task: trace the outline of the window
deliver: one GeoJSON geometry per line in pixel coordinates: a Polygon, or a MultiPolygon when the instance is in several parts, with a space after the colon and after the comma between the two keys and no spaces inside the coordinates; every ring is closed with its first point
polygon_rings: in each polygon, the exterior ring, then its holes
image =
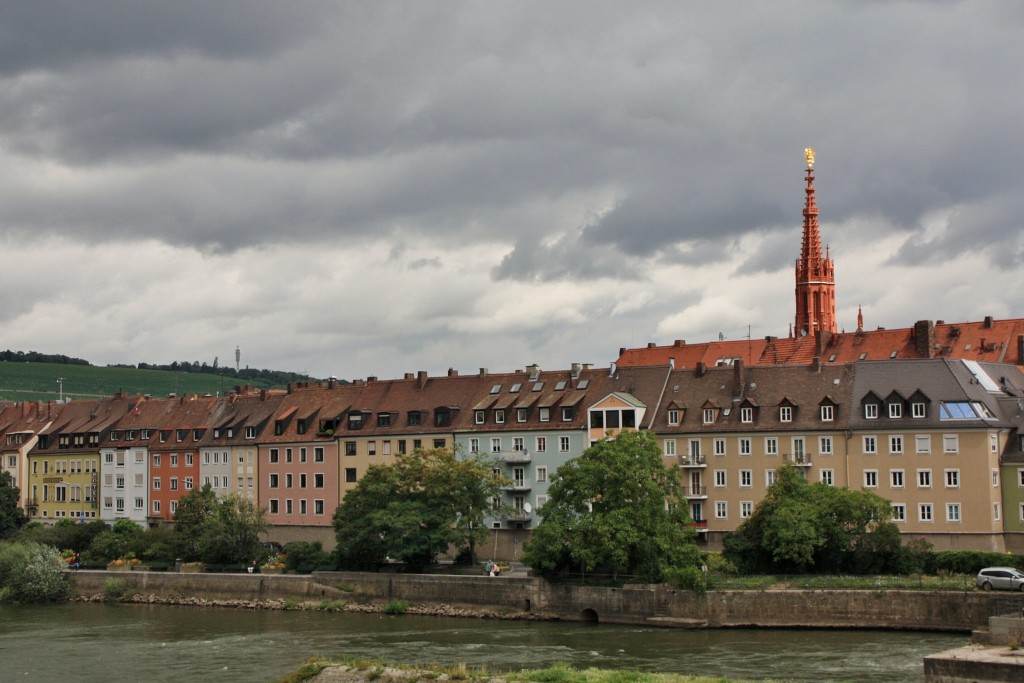
{"type": "Polygon", "coordinates": [[[727,472],[724,470],[714,470],[714,486],[717,488],[723,488],[727,486],[727,472]]]}
{"type": "Polygon", "coordinates": [[[325,484],[325,475],[322,473],[314,473],[313,478],[314,488],[324,488],[325,484]]]}
{"type": "Polygon", "coordinates": [[[903,454],[903,439],[902,435],[890,435],[889,440],[889,450],[890,454],[903,454]]]}
{"type": "MultiPolygon", "coordinates": [[[[300,447],[299,451],[300,455],[299,462],[303,463],[307,462],[307,447],[300,447]]],[[[225,457],[225,464],[227,460],[225,457]]]]}
{"type": "Polygon", "coordinates": [[[918,507],[919,509],[919,521],[924,522],[933,522],[933,507],[931,503],[920,503],[918,507]]]}
{"type": "Polygon", "coordinates": [[[253,426],[246,426],[245,429],[245,439],[255,439],[256,435],[256,428],[253,426]]]}
{"type": "Polygon", "coordinates": [[[742,488],[750,488],[752,485],[752,471],[748,469],[743,469],[739,471],[739,486],[742,488]]]}
{"type": "Polygon", "coordinates": [[[819,438],[819,450],[822,455],[832,455],[833,451],[833,441],[831,436],[823,436],[819,438]]]}
{"type": "Polygon", "coordinates": [[[157,500],[153,500],[153,506],[152,510],[154,514],[160,514],[161,510],[161,501],[157,500]]]}
{"type": "Polygon", "coordinates": [[[544,407],[539,408],[539,418],[541,422],[546,422],[550,421],[550,408],[544,407]]]}
{"type": "Polygon", "coordinates": [[[537,436],[536,439],[536,452],[541,453],[546,452],[547,448],[547,438],[543,436],[537,436]]]}
{"type": "Polygon", "coordinates": [[[765,437],[765,454],[768,456],[774,456],[778,455],[778,441],[777,437],[765,437]]]}
{"type": "MultiPolygon", "coordinates": [[[[292,488],[293,484],[293,473],[285,473],[285,488],[292,488]]],[[[214,478],[216,482],[216,477],[214,477],[214,478]]]]}
{"type": "Polygon", "coordinates": [[[701,454],[701,443],[699,439],[690,439],[688,443],[689,443],[689,454],[694,462],[698,462],[701,454]]]}
{"type": "Polygon", "coordinates": [[[568,452],[570,449],[570,437],[566,436],[560,436],[559,439],[559,448],[560,452],[568,452]]]}
{"type": "Polygon", "coordinates": [[[279,474],[275,473],[269,474],[269,483],[268,481],[269,488],[278,488],[279,484],[279,474]]]}
{"type": "Polygon", "coordinates": [[[314,499],[314,514],[320,516],[325,515],[325,507],[323,499],[314,499]]]}
{"type": "Polygon", "coordinates": [[[795,462],[799,463],[803,463],[805,460],[804,437],[792,437],[792,443],[793,453],[795,462]]]}
{"type": "Polygon", "coordinates": [[[821,421],[826,422],[830,422],[834,420],[834,406],[830,404],[820,405],[820,417],[821,421]]]}
{"type": "Polygon", "coordinates": [[[741,518],[747,518],[751,516],[753,508],[753,501],[740,501],[740,512],[741,518]]]}
{"type": "Polygon", "coordinates": [[[830,486],[834,486],[834,470],[830,469],[822,469],[819,473],[819,478],[822,484],[830,486]]]}
{"type": "Polygon", "coordinates": [[[176,514],[178,507],[178,501],[174,500],[173,499],[170,503],[170,512],[172,515],[176,514]]]}
{"type": "Polygon", "coordinates": [[[185,477],[184,482],[185,490],[192,490],[194,482],[193,481],[193,477],[185,477]]]}
{"type": "Polygon", "coordinates": [[[286,448],[285,451],[285,461],[290,464],[293,460],[293,449],[291,448],[286,448]]]}
{"type": "Polygon", "coordinates": [[[124,512],[125,508],[124,498],[115,498],[116,510],[118,512],[124,512]]]}
{"type": "Polygon", "coordinates": [[[775,483],[776,477],[776,471],[772,469],[767,469],[769,470],[765,470],[765,475],[766,487],[771,487],[775,483]]]}
{"type": "Polygon", "coordinates": [[[864,436],[862,440],[863,444],[863,452],[866,454],[875,454],[877,451],[876,436],[864,436]]]}
{"type": "Polygon", "coordinates": [[[469,449],[471,453],[479,453],[479,438],[470,438],[469,443],[469,449]]]}
{"type": "Polygon", "coordinates": [[[912,410],[911,412],[912,418],[918,419],[926,417],[926,412],[925,403],[921,402],[914,402],[911,406],[912,410]]]}
{"type": "Polygon", "coordinates": [[[490,449],[492,453],[499,453],[501,450],[501,441],[500,437],[492,437],[491,440],[491,449],[490,449]]]}
{"type": "Polygon", "coordinates": [[[905,504],[899,503],[893,503],[891,507],[892,511],[892,516],[893,522],[901,523],[906,521],[906,508],[905,504]]]}
{"type": "MultiPolygon", "coordinates": [[[[723,438],[715,438],[713,442],[713,449],[714,455],[719,456],[724,456],[726,453],[726,440],[723,438]]],[[[699,440],[697,443],[699,444],[699,440]]]]}
{"type": "Polygon", "coordinates": [[[715,417],[715,410],[711,408],[705,408],[703,411],[703,424],[713,424],[715,417]]]}
{"type": "Polygon", "coordinates": [[[715,506],[715,515],[716,519],[727,519],[727,502],[723,501],[716,501],[715,506]]]}
{"type": "Polygon", "coordinates": [[[293,499],[285,499],[285,514],[289,515],[293,514],[293,499]]]}
{"type": "Polygon", "coordinates": [[[740,410],[740,419],[741,423],[753,423],[753,407],[742,407],[740,410]]]}
{"type": "Polygon", "coordinates": [[[667,417],[669,426],[674,426],[679,424],[679,416],[680,412],[676,409],[668,410],[667,417]]]}
{"type": "Polygon", "coordinates": [[[922,469],[917,470],[918,488],[930,488],[932,484],[931,469],[922,469]]]}
{"type": "Polygon", "coordinates": [[[269,514],[279,514],[279,501],[276,499],[271,499],[269,502],[269,514]]]}
{"type": "Polygon", "coordinates": [[[742,437],[738,439],[739,455],[744,456],[751,456],[751,439],[746,437],[742,437]]]}
{"type": "Polygon", "coordinates": [[[943,452],[947,454],[955,454],[959,452],[958,439],[958,434],[948,434],[943,436],[943,452]]]}
{"type": "Polygon", "coordinates": [[[324,462],[324,447],[314,447],[314,462],[324,462]]]}
{"type": "Polygon", "coordinates": [[[791,422],[793,418],[793,411],[791,406],[780,406],[779,411],[779,416],[780,422],[791,422]]]}
{"type": "Polygon", "coordinates": [[[993,508],[993,517],[994,521],[1000,521],[1000,503],[994,503],[993,508]]]}
{"type": "Polygon", "coordinates": [[[176,477],[171,477],[170,480],[170,490],[174,491],[178,490],[178,478],[176,477]]]}
{"type": "Polygon", "coordinates": [[[888,417],[894,419],[902,417],[902,404],[897,402],[888,404],[888,417]]]}
{"type": "Polygon", "coordinates": [[[348,483],[353,483],[357,481],[357,477],[356,468],[345,468],[345,481],[348,483]]]}
{"type": "Polygon", "coordinates": [[[352,441],[346,441],[345,444],[345,456],[356,456],[356,442],[352,441]]]}
{"type": "Polygon", "coordinates": [[[516,416],[517,422],[522,423],[527,421],[528,417],[528,408],[516,408],[516,416]]]}
{"type": "Polygon", "coordinates": [[[927,454],[931,452],[930,443],[931,443],[929,435],[915,435],[915,452],[919,454],[927,454]]]}
{"type": "Polygon", "coordinates": [[[119,474],[116,478],[116,488],[121,489],[125,488],[125,479],[124,475],[119,474]]]}
{"type": "Polygon", "coordinates": [[[864,488],[877,488],[878,484],[878,474],[877,470],[864,470],[864,488]]]}
{"type": "Polygon", "coordinates": [[[376,440],[371,440],[367,442],[368,450],[368,456],[376,456],[376,440]]]}
{"type": "Polygon", "coordinates": [[[959,469],[948,469],[944,471],[946,488],[959,488],[959,469]]]}
{"type": "Polygon", "coordinates": [[[676,456],[676,439],[664,439],[664,456],[676,456]]]}
{"type": "Polygon", "coordinates": [[[269,463],[279,463],[279,452],[277,448],[272,448],[269,452],[269,463]]]}
{"type": "Polygon", "coordinates": [[[562,421],[567,422],[572,421],[573,417],[573,408],[570,406],[563,406],[561,409],[561,417],[562,421]]]}
{"type": "Polygon", "coordinates": [[[904,488],[904,470],[890,470],[890,488],[904,488]]]}
{"type": "Polygon", "coordinates": [[[946,503],[946,522],[957,523],[961,521],[961,507],[959,503],[946,503]]]}
{"type": "Polygon", "coordinates": [[[999,472],[998,468],[992,468],[992,482],[993,488],[998,488],[999,484],[999,472]]]}
{"type": "Polygon", "coordinates": [[[161,480],[159,477],[155,477],[152,482],[152,486],[154,490],[160,490],[161,488],[161,480]]]}
{"type": "Polygon", "coordinates": [[[505,421],[505,410],[495,410],[495,424],[503,424],[505,421]]]}
{"type": "Polygon", "coordinates": [[[421,425],[422,421],[421,413],[418,411],[411,411],[407,413],[407,422],[409,426],[417,426],[421,425]]]}
{"type": "Polygon", "coordinates": [[[878,419],[878,404],[874,403],[864,403],[864,417],[867,419],[878,419]]]}
{"type": "Polygon", "coordinates": [[[547,467],[541,466],[536,468],[535,475],[535,480],[539,483],[543,483],[547,482],[547,467]]]}
{"type": "Polygon", "coordinates": [[[377,413],[377,427],[391,427],[391,413],[377,413]]]}
{"type": "Polygon", "coordinates": [[[141,497],[135,497],[134,502],[134,508],[137,510],[144,510],[144,499],[141,497]]]}

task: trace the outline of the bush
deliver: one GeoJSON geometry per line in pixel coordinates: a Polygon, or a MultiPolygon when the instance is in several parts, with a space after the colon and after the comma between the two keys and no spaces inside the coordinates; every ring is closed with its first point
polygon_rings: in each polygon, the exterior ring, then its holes
{"type": "Polygon", "coordinates": [[[70,593],[66,575],[66,563],[56,549],[38,543],[22,542],[0,543],[0,603],[36,603],[67,600],[70,593]]]}
{"type": "Polygon", "coordinates": [[[408,609],[408,604],[405,600],[396,599],[384,605],[381,611],[385,614],[394,615],[400,615],[405,614],[408,609]]]}
{"type": "Polygon", "coordinates": [[[699,568],[691,566],[685,566],[687,567],[669,568],[664,571],[666,582],[676,589],[683,590],[691,590],[704,595],[707,591],[707,581],[705,575],[699,568]]]}
{"type": "Polygon", "coordinates": [[[320,542],[307,542],[298,541],[287,544],[284,548],[284,558],[285,569],[299,573],[309,573],[315,570],[330,570],[335,568],[335,563],[331,554],[324,551],[320,542]]]}
{"type": "Polygon", "coordinates": [[[119,602],[129,597],[134,592],[134,587],[129,585],[124,579],[116,578],[109,578],[104,582],[103,591],[104,597],[107,602],[119,602]]]}
{"type": "Polygon", "coordinates": [[[984,567],[993,566],[1010,566],[1018,568],[1024,568],[1024,557],[1006,553],[961,550],[959,551],[940,551],[934,553],[934,568],[936,573],[943,572],[954,574],[975,574],[984,567]]]}

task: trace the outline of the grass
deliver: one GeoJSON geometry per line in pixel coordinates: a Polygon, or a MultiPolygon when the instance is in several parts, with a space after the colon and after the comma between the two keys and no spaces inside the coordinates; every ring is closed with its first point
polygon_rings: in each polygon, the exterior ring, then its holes
{"type": "Polygon", "coordinates": [[[403,600],[397,599],[389,602],[382,607],[382,611],[384,614],[395,615],[400,615],[405,614],[408,609],[408,603],[403,600]]]}
{"type": "Polygon", "coordinates": [[[828,590],[923,590],[952,591],[975,590],[975,575],[923,575],[887,576],[869,575],[865,576],[843,575],[791,575],[785,576],[763,575],[744,576],[712,573],[708,575],[708,589],[713,590],[756,590],[779,589],[828,590]]]}
{"type": "Polygon", "coordinates": [[[118,602],[126,599],[134,593],[135,587],[129,584],[126,580],[118,578],[109,578],[104,581],[103,590],[104,599],[108,602],[118,602]]]}
{"type": "Polygon", "coordinates": [[[55,400],[60,396],[57,378],[63,378],[63,397],[76,399],[108,397],[121,390],[130,395],[148,394],[158,398],[172,394],[226,395],[238,384],[247,384],[257,389],[277,386],[265,381],[250,379],[238,379],[210,374],[151,370],[142,370],[135,368],[70,365],[50,363],[24,363],[0,361],[0,400],[16,401],[55,400]]]}
{"type": "MultiPolygon", "coordinates": [[[[753,683],[745,680],[713,677],[641,672],[634,670],[577,669],[563,663],[542,669],[524,670],[509,672],[490,672],[485,668],[470,669],[465,663],[446,666],[434,665],[421,665],[394,668],[415,672],[417,676],[410,675],[409,680],[424,679],[436,679],[444,675],[450,680],[481,681],[497,678],[510,682],[551,683],[753,683]]],[[[278,683],[300,683],[316,676],[328,666],[346,666],[364,672],[367,680],[372,681],[381,677],[387,665],[382,661],[347,657],[335,662],[330,662],[321,658],[308,659],[297,671],[282,679],[278,683]]],[[[769,679],[762,679],[759,683],[771,683],[769,679]]]]}

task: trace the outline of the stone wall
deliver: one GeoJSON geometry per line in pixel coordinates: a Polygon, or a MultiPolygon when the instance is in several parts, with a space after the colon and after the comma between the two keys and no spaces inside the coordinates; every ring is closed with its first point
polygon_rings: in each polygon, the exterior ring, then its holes
{"type": "Polygon", "coordinates": [[[712,591],[704,595],[673,589],[665,585],[642,585],[619,588],[605,588],[551,584],[536,578],[428,575],[346,572],[317,572],[313,575],[195,574],[152,572],[115,572],[83,571],[70,573],[73,588],[80,593],[100,593],[107,578],[126,579],[139,592],[166,597],[203,597],[213,599],[263,600],[278,599],[319,600],[325,598],[380,604],[399,598],[414,604],[442,604],[511,612],[528,612],[557,619],[674,626],[743,627],[869,628],[956,631],[968,632],[987,623],[990,616],[997,614],[1008,596],[990,592],[861,591],[791,590],[739,591],[712,591]]]}

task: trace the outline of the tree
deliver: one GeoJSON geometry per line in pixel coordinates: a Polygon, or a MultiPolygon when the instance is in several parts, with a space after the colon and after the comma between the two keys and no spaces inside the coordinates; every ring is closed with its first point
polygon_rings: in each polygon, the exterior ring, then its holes
{"type": "Polygon", "coordinates": [[[0,539],[9,538],[16,534],[21,524],[22,514],[18,504],[20,490],[14,485],[12,477],[9,472],[3,470],[0,474],[0,539]]]}
{"type": "Polygon", "coordinates": [[[653,435],[647,432],[622,432],[613,439],[597,442],[581,455],[558,468],[549,487],[549,499],[542,509],[543,519],[524,549],[523,561],[542,575],[554,576],[566,571],[608,572],[630,574],[649,581],[662,581],[669,570],[678,570],[699,565],[699,558],[685,500],[681,499],[676,472],[665,466],[661,452],[653,435]]]}
{"type": "Polygon", "coordinates": [[[829,486],[821,483],[808,484],[797,468],[791,465],[785,465],[777,471],[776,481],[753,512],[725,541],[725,555],[744,572],[786,573],[851,571],[861,573],[896,569],[900,560],[900,534],[891,521],[891,506],[888,501],[872,493],[829,486]]]}
{"type": "Polygon", "coordinates": [[[205,520],[198,544],[203,561],[221,564],[243,564],[253,562],[259,554],[261,549],[259,535],[270,527],[263,517],[263,509],[258,507],[250,499],[232,494],[220,500],[214,515],[205,520]]]}
{"type": "Polygon", "coordinates": [[[174,516],[175,522],[174,531],[175,543],[180,559],[187,561],[197,561],[201,560],[200,540],[207,520],[214,515],[218,505],[216,494],[212,490],[211,484],[207,483],[200,489],[195,489],[181,498],[178,502],[177,510],[174,516]]]}
{"type": "Polygon", "coordinates": [[[33,542],[2,542],[0,546],[0,603],[36,603],[62,600],[68,598],[69,588],[66,573],[66,564],[57,550],[49,546],[33,542]]]}
{"type": "Polygon", "coordinates": [[[351,569],[376,569],[389,558],[406,564],[410,570],[418,571],[436,562],[436,557],[453,545],[457,548],[470,547],[486,533],[483,523],[490,501],[499,491],[504,478],[494,473],[490,462],[478,457],[457,459],[452,451],[440,448],[398,455],[392,464],[371,466],[353,490],[349,491],[335,513],[333,521],[337,539],[337,556],[340,567],[351,569]]]}

